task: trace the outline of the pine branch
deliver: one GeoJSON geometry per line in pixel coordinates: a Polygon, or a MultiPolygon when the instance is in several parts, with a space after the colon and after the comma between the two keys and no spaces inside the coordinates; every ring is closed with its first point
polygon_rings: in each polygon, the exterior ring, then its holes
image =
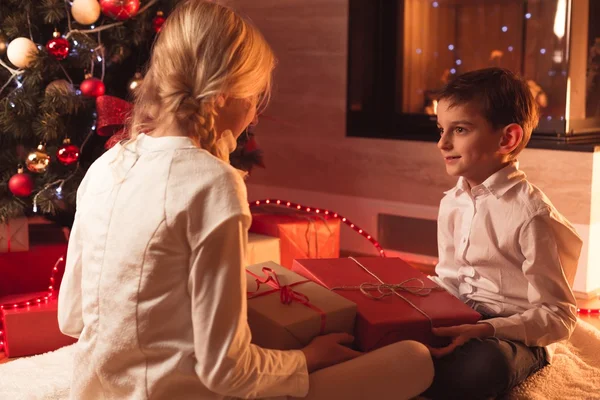
{"type": "Polygon", "coordinates": [[[4,20],[2,25],[2,29],[6,35],[10,38],[14,38],[22,36],[29,37],[29,32],[27,16],[25,12],[18,13],[13,11],[4,20]]]}
{"type": "Polygon", "coordinates": [[[95,41],[87,35],[83,33],[75,31],[71,31],[71,41],[76,49],[72,52],[76,57],[71,58],[73,65],[78,68],[84,69],[88,69],[94,57],[94,50],[98,45],[96,41],[95,41]]]}
{"type": "Polygon", "coordinates": [[[64,5],[64,0],[42,0],[41,4],[38,7],[39,11],[43,16],[44,23],[56,25],[66,18],[66,11],[64,5]]]}

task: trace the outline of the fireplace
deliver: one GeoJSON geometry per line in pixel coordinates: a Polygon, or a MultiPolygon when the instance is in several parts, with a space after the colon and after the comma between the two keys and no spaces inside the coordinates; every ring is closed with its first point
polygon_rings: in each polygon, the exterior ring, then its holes
{"type": "Polygon", "coordinates": [[[600,143],[600,1],[575,0],[349,0],[348,86],[347,101],[347,136],[401,139],[434,140],[438,137],[435,112],[436,102],[432,93],[455,75],[475,69],[496,66],[511,69],[525,78],[541,111],[540,121],[531,141],[546,141],[554,143],[600,143]]]}

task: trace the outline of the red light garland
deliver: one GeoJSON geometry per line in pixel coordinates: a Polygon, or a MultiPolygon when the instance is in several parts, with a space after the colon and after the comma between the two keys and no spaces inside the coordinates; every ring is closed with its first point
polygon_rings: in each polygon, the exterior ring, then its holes
{"type": "Polygon", "coordinates": [[[310,213],[327,215],[328,216],[339,219],[353,230],[364,237],[373,244],[381,257],[386,257],[384,250],[376,240],[372,236],[355,224],[353,223],[345,217],[333,211],[319,208],[305,206],[285,200],[264,199],[262,200],[257,200],[249,203],[251,208],[266,204],[274,205],[289,208],[294,208],[298,210],[302,210],[310,213]]]}

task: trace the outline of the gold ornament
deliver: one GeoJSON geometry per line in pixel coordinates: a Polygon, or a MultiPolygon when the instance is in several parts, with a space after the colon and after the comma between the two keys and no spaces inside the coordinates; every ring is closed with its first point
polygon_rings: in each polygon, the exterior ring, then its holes
{"type": "Polygon", "coordinates": [[[75,92],[72,84],[66,80],[61,79],[50,82],[45,89],[45,95],[48,96],[52,95],[53,96],[66,96],[74,94],[75,92]]]}
{"type": "Polygon", "coordinates": [[[128,88],[130,95],[134,95],[137,90],[141,85],[143,82],[143,77],[141,73],[140,72],[136,72],[133,77],[128,83],[128,88]]]}
{"type": "Polygon", "coordinates": [[[36,150],[28,154],[26,161],[26,163],[28,170],[37,173],[42,173],[46,171],[48,166],[50,162],[50,157],[46,151],[45,144],[41,143],[36,150]]]}
{"type": "Polygon", "coordinates": [[[7,36],[4,33],[0,32],[0,55],[4,55],[6,52],[9,44],[7,36]]]}

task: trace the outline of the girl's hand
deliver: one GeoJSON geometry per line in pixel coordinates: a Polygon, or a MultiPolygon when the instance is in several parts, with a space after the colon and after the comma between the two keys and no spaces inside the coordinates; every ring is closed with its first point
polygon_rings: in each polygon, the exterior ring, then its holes
{"type": "Polygon", "coordinates": [[[438,348],[433,348],[428,346],[431,354],[434,357],[439,358],[447,355],[454,351],[457,347],[461,346],[465,343],[474,338],[486,338],[494,335],[494,330],[493,326],[487,323],[481,323],[477,324],[468,324],[446,327],[433,328],[432,331],[436,336],[452,337],[452,343],[446,347],[438,348]]]}
{"type": "Polygon", "coordinates": [[[333,333],[314,338],[302,351],[306,357],[308,372],[311,373],[319,369],[325,368],[360,356],[362,353],[351,349],[346,345],[350,345],[354,340],[354,337],[346,333],[333,333]]]}

